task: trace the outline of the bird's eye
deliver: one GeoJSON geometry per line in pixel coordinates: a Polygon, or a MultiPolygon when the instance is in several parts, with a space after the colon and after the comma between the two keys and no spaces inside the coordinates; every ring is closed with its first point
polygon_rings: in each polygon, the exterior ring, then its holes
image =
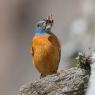
{"type": "Polygon", "coordinates": [[[38,25],[37,23],[37,27],[40,27],[39,23],[38,25]]]}

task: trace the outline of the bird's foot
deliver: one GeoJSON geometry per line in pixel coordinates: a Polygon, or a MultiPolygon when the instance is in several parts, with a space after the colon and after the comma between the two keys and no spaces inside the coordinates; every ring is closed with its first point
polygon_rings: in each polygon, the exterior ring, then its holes
{"type": "Polygon", "coordinates": [[[45,77],[46,75],[41,74],[40,77],[40,79],[45,77]]]}
{"type": "Polygon", "coordinates": [[[54,75],[59,76],[61,74],[58,72],[56,73],[54,73],[54,75]]]}

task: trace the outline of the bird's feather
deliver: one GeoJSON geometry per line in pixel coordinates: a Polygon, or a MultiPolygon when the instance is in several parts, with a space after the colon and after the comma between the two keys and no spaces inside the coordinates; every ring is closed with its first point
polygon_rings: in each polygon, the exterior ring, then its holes
{"type": "Polygon", "coordinates": [[[34,63],[39,72],[44,75],[52,74],[57,72],[58,67],[60,59],[60,54],[61,56],[60,52],[61,54],[60,50],[61,52],[60,44],[56,36],[52,33],[51,32],[50,36],[44,36],[34,37],[32,41],[32,54],[34,59],[34,63]]]}

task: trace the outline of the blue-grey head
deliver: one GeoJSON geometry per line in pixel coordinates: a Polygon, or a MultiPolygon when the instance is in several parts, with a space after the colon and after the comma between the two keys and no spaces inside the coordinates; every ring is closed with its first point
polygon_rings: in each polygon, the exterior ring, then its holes
{"type": "Polygon", "coordinates": [[[44,19],[37,22],[36,29],[36,34],[37,36],[49,34],[51,31],[51,29],[53,25],[53,21],[50,17],[50,16],[46,19],[44,19]]]}
{"type": "Polygon", "coordinates": [[[44,30],[46,29],[46,20],[41,20],[37,22],[36,28],[44,30]]]}

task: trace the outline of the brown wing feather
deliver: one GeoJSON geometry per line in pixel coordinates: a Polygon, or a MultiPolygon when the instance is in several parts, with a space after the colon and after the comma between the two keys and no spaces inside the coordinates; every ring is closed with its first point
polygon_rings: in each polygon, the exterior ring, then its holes
{"type": "MultiPolygon", "coordinates": [[[[32,55],[33,57],[34,55],[34,51],[33,46],[32,46],[30,50],[30,52],[32,55]]],[[[33,41],[32,44],[33,45],[33,41]]]]}
{"type": "Polygon", "coordinates": [[[61,46],[59,41],[55,34],[54,35],[51,31],[50,33],[52,35],[48,38],[51,42],[52,40],[52,44],[53,42],[55,47],[55,44],[57,48],[58,46],[59,52],[59,61],[60,63],[61,55],[61,46]],[[54,41],[55,39],[55,43],[54,41]]]}
{"type": "Polygon", "coordinates": [[[60,63],[61,55],[61,48],[59,51],[59,61],[60,63]]]}

